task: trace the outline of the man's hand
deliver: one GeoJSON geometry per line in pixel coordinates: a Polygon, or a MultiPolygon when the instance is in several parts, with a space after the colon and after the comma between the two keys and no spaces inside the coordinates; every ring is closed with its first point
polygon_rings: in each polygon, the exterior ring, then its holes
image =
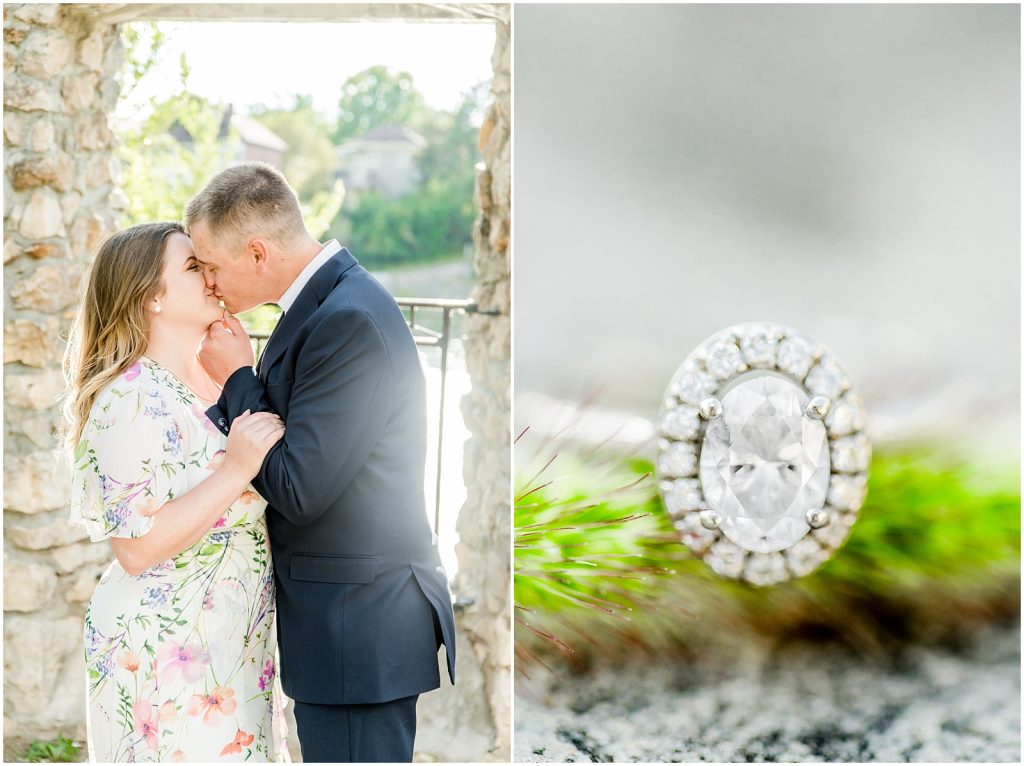
{"type": "Polygon", "coordinates": [[[225,311],[223,318],[212,324],[200,347],[199,356],[200,362],[211,377],[218,385],[223,386],[227,379],[240,368],[254,365],[254,357],[250,338],[242,325],[236,317],[225,311]]]}

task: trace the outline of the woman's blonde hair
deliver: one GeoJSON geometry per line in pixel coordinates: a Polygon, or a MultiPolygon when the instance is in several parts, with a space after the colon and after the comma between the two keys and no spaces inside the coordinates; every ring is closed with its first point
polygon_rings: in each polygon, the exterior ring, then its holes
{"type": "Polygon", "coordinates": [[[62,446],[70,455],[74,454],[95,399],[108,384],[140,358],[147,350],[150,325],[147,303],[162,293],[166,243],[171,234],[185,232],[181,224],[174,222],[159,222],[136,225],[113,235],[102,244],[91,267],[81,305],[72,326],[63,362],[66,389],[63,407],[62,446]]]}

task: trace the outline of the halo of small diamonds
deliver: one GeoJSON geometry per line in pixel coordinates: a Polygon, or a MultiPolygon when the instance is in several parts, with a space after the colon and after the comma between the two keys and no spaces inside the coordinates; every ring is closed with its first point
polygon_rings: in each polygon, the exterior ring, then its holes
{"type": "Polygon", "coordinates": [[[755,586],[766,586],[811,573],[836,553],[848,536],[865,498],[871,454],[862,402],[835,356],[821,344],[786,326],[766,322],[751,322],[730,327],[708,338],[691,353],[675,373],[667,389],[659,419],[659,453],[656,466],[661,496],[682,542],[721,576],[742,580],[755,586]],[[712,509],[705,498],[699,472],[702,445],[709,422],[701,406],[710,398],[720,398],[735,378],[749,373],[782,375],[810,397],[827,397],[829,405],[823,421],[828,440],[830,468],[827,498],[822,509],[828,516],[827,525],[811,529],[792,546],[775,553],[755,553],[725,537],[721,529],[708,529],[701,521],[701,513],[712,509]]]}

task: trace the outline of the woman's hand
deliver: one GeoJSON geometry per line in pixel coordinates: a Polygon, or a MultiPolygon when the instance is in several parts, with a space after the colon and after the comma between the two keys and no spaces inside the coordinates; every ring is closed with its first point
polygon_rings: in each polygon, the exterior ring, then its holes
{"type": "Polygon", "coordinates": [[[201,363],[212,379],[223,388],[227,379],[237,370],[247,366],[251,367],[255,364],[253,350],[249,336],[238,319],[225,310],[222,319],[211,324],[200,346],[199,357],[201,363]]]}
{"type": "Polygon", "coordinates": [[[284,436],[285,427],[280,417],[274,413],[264,412],[251,413],[247,410],[232,422],[228,438],[224,466],[244,476],[247,482],[257,475],[268,452],[284,436]]]}

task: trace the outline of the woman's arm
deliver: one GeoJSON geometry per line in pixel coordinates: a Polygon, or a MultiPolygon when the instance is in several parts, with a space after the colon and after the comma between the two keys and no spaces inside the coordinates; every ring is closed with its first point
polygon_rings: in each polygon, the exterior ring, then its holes
{"type": "Polygon", "coordinates": [[[154,511],[154,522],[147,534],[134,538],[112,538],[112,544],[115,556],[128,574],[135,576],[187,549],[201,538],[242,493],[259,470],[268,451],[284,435],[284,427],[277,415],[263,412],[245,415],[235,420],[230,432],[224,461],[212,474],[190,490],[154,511]]]}

